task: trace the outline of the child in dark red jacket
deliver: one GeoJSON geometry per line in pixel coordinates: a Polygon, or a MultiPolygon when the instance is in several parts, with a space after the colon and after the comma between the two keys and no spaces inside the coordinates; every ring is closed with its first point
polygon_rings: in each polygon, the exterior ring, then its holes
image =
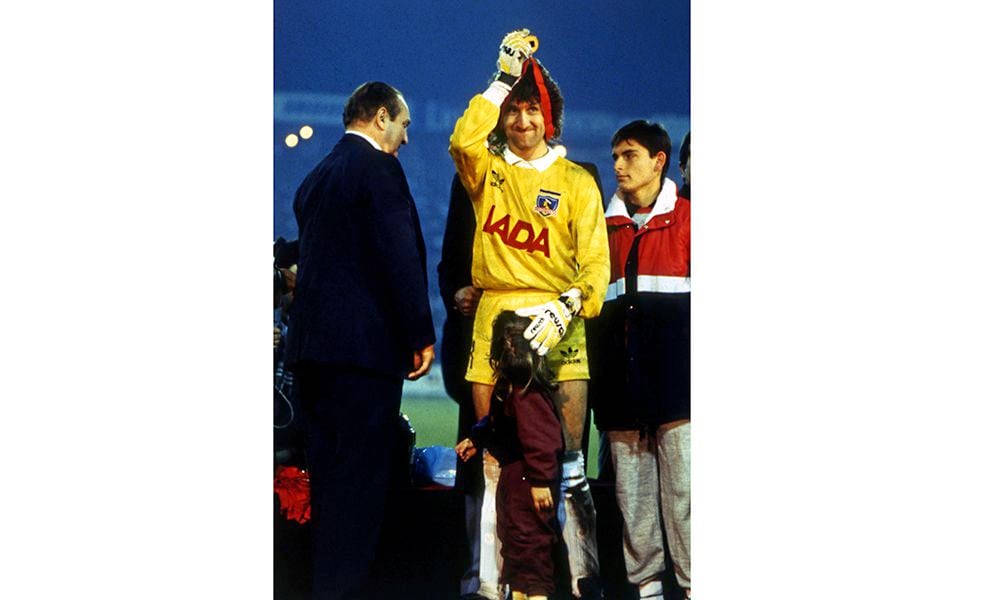
{"type": "Polygon", "coordinates": [[[522,334],[530,323],[530,319],[505,310],[496,319],[493,326],[490,363],[497,376],[489,416],[477,423],[470,436],[456,445],[456,452],[465,462],[485,446],[500,462],[501,472],[496,494],[497,534],[501,541],[503,562],[501,582],[510,585],[513,600],[530,599],[545,599],[554,592],[552,545],[556,538],[557,524],[555,508],[560,486],[559,457],[564,445],[561,426],[549,395],[557,386],[543,356],[531,351],[530,343],[522,334]]]}

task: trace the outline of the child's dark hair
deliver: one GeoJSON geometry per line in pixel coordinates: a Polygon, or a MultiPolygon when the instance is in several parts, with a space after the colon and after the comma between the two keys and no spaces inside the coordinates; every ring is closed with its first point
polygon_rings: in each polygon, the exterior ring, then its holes
{"type": "Polygon", "coordinates": [[[512,387],[520,388],[524,391],[531,389],[547,395],[558,387],[554,380],[555,375],[548,365],[546,357],[539,355],[531,349],[530,341],[524,338],[523,333],[532,321],[528,318],[519,316],[512,311],[503,311],[496,318],[493,325],[490,358],[490,364],[496,375],[495,391],[507,394],[512,387]]]}

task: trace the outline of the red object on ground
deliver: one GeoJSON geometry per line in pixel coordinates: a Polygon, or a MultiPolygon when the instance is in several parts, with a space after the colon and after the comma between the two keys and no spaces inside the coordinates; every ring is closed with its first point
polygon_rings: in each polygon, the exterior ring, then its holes
{"type": "Polygon", "coordinates": [[[282,513],[287,519],[303,524],[310,520],[311,516],[309,476],[305,471],[293,466],[277,466],[275,471],[274,490],[278,497],[282,513]]]}

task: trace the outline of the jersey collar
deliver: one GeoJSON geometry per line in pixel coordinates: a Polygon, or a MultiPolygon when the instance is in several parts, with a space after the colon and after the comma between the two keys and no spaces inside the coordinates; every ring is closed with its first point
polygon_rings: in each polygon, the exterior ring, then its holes
{"type": "Polygon", "coordinates": [[[535,169],[539,172],[544,172],[561,156],[553,147],[549,147],[548,152],[543,156],[531,161],[525,160],[514,153],[508,148],[504,148],[504,158],[509,165],[535,169]]]}

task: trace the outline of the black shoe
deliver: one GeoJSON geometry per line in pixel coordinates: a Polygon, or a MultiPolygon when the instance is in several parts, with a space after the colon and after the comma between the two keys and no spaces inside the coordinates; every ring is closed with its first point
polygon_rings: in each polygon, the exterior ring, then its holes
{"type": "Polygon", "coordinates": [[[578,580],[577,585],[581,600],[603,600],[604,598],[603,588],[598,577],[586,577],[578,580]]]}

